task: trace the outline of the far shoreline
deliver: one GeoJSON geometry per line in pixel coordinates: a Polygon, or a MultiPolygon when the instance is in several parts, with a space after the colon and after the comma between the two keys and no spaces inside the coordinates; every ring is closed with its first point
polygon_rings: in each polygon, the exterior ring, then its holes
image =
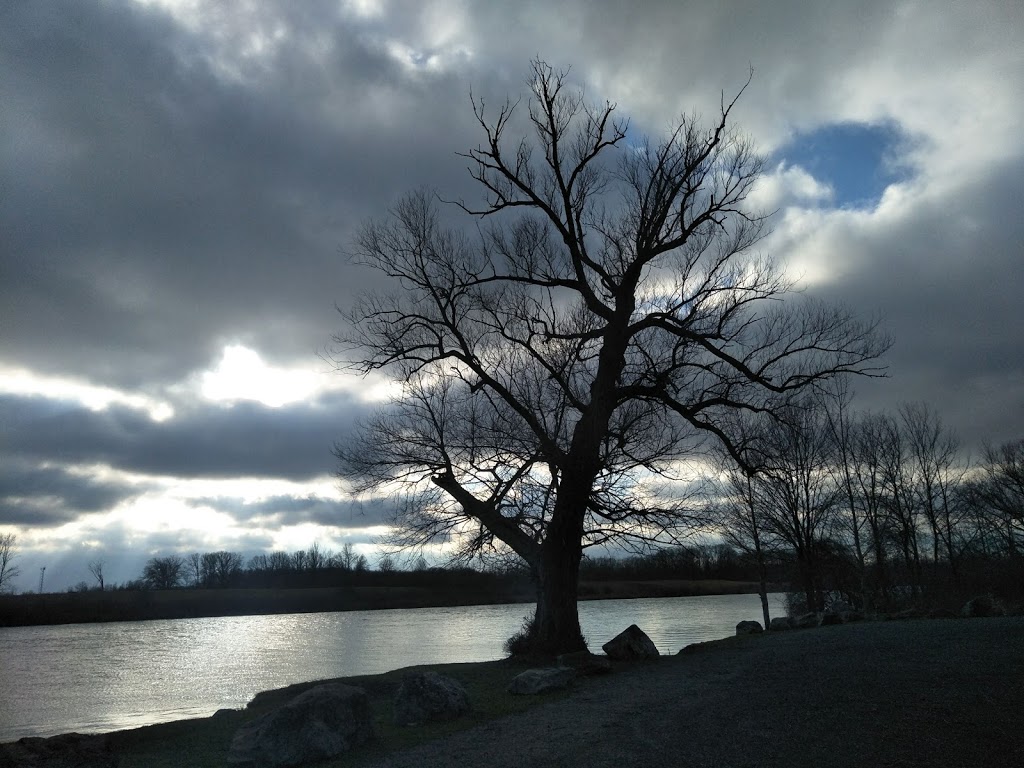
{"type": "MultiPolygon", "coordinates": [[[[0,629],[7,627],[159,620],[232,616],[265,615],[533,603],[536,598],[528,586],[518,585],[463,591],[407,586],[362,586],[273,589],[212,589],[128,590],[58,593],[38,595],[0,595],[0,629]]],[[[704,596],[758,593],[758,582],[722,580],[674,580],[653,580],[581,581],[577,598],[582,601],[598,600],[704,596]]],[[[768,591],[785,591],[786,585],[772,584],[768,591]]]]}

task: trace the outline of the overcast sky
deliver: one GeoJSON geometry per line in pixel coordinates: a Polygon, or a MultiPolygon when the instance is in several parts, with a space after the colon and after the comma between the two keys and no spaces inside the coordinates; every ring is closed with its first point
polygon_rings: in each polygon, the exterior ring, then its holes
{"type": "Polygon", "coordinates": [[[334,372],[318,357],[340,326],[337,311],[373,279],[345,262],[355,227],[412,188],[432,184],[450,197],[475,195],[459,153],[479,142],[468,91],[494,101],[521,94],[531,57],[571,70],[592,101],[614,100],[634,131],[657,137],[684,111],[714,115],[723,91],[732,95],[756,71],[735,115],[770,161],[755,201],[778,212],[767,248],[799,274],[807,290],[881,318],[897,344],[887,357],[890,379],[857,388],[864,408],[894,408],[902,401],[928,401],[969,447],[1024,437],[1024,6],[1018,2],[572,2],[391,2],[371,0],[228,2],[218,0],[9,0],[0,7],[0,532],[17,532],[21,546],[21,589],[35,589],[43,565],[49,589],[88,580],[87,561],[105,557],[108,582],[135,578],[150,555],[223,549],[246,552],[358,543],[369,555],[385,507],[350,503],[334,482],[331,449],[358,416],[386,396],[386,382],[368,382],[334,372]]]}

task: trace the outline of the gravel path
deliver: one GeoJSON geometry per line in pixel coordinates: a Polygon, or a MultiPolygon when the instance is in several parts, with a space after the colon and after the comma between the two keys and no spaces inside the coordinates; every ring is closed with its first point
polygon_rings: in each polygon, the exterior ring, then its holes
{"type": "Polygon", "coordinates": [[[378,765],[382,768],[522,767],[583,768],[642,766],[719,767],[740,768],[744,766],[921,768],[1024,767],[1024,617],[865,623],[735,639],[702,648],[696,652],[617,670],[611,676],[581,680],[574,695],[391,757],[378,765]]]}

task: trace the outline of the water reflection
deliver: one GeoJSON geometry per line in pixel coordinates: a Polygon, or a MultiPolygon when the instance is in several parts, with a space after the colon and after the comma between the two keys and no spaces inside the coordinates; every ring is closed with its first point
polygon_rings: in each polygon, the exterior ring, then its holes
{"type": "MultiPolygon", "coordinates": [[[[417,664],[482,661],[501,657],[503,641],[521,627],[530,605],[508,605],[196,619],[0,629],[0,742],[31,735],[112,730],[183,718],[210,715],[219,708],[243,707],[257,692],[302,681],[358,674],[371,674],[417,664]]],[[[594,650],[631,623],[640,625],[663,653],[673,653],[686,644],[731,635],[737,621],[762,618],[759,600],[753,595],[597,601],[580,603],[581,625],[594,650]]],[[[781,610],[780,596],[773,596],[773,613],[781,610]]]]}

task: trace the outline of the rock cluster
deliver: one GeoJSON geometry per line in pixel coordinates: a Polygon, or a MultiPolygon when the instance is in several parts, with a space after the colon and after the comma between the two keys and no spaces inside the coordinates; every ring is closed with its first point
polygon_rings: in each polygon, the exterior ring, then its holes
{"type": "Polygon", "coordinates": [[[507,689],[509,693],[516,695],[535,695],[567,687],[574,678],[576,673],[574,669],[567,667],[549,667],[529,669],[516,676],[511,682],[507,689]]]}
{"type": "Polygon", "coordinates": [[[374,738],[373,720],[366,692],[360,688],[339,684],[326,684],[309,689],[281,707],[257,718],[238,729],[230,746],[227,763],[237,768],[286,768],[317,760],[325,760],[343,753],[374,738]]]}
{"type": "Polygon", "coordinates": [[[398,725],[418,725],[426,722],[456,719],[471,709],[468,693],[459,682],[450,677],[428,671],[406,673],[395,697],[393,711],[394,722],[398,725]]]}
{"type": "Polygon", "coordinates": [[[118,758],[111,752],[105,735],[85,735],[72,733],[49,738],[27,737],[13,743],[0,746],[0,766],[7,768],[89,768],[116,768],[119,763],[118,758]]]}
{"type": "Polygon", "coordinates": [[[968,618],[977,617],[983,617],[1000,616],[1004,615],[1005,611],[1002,605],[994,598],[990,595],[982,595],[973,598],[966,603],[961,611],[961,615],[968,618]]]}
{"type": "Polygon", "coordinates": [[[736,627],[736,635],[761,634],[764,630],[760,622],[756,621],[740,621],[736,627]]]}

